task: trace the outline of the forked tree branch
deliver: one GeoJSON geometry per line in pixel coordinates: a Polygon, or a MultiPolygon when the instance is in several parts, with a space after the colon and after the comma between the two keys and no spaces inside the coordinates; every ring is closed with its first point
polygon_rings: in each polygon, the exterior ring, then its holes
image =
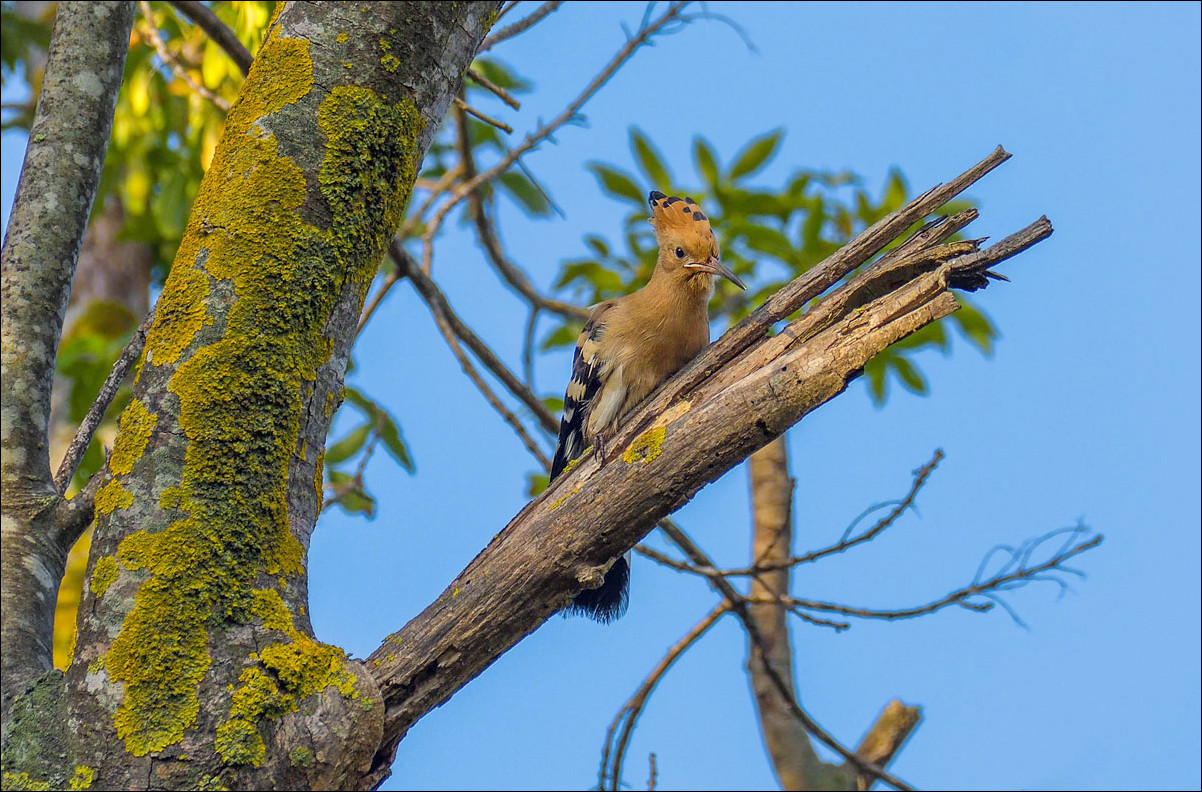
{"type": "MultiPolygon", "coordinates": [[[[1000,150],[947,186],[930,191],[877,224],[814,270],[785,287],[666,384],[632,415],[627,429],[607,443],[611,455],[605,461],[590,453],[517,515],[427,609],[384,643],[368,660],[385,699],[385,741],[376,762],[387,762],[400,738],[417,719],[442,702],[570,600],[581,588],[598,585],[608,561],[635,544],[656,522],[691,498],[694,493],[841,391],[876,353],[958,308],[950,288],[1052,233],[1045,218],[1004,243],[978,252],[974,243],[943,244],[945,223],[930,225],[841,287],[775,337],[765,331],[863,263],[1009,156],[1000,150]]],[[[905,785],[831,740],[799,707],[791,708],[808,730],[862,770],[900,788],[905,785]]]]}

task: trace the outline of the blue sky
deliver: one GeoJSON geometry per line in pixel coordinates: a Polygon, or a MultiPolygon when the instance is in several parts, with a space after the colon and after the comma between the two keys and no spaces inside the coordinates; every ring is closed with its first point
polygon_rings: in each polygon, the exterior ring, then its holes
{"type": "MultiPolygon", "coordinates": [[[[626,130],[636,124],[651,136],[682,181],[692,181],[691,140],[703,134],[728,160],[749,137],[780,126],[788,130],[781,153],[761,178],[772,185],[795,167],[854,169],[875,189],[897,165],[916,192],[949,179],[1002,143],[1015,157],[969,191],[983,211],[971,233],[999,238],[1047,213],[1057,229],[1053,237],[1002,268],[1012,278],[977,299],[1003,333],[992,359],[958,342],[952,355],[921,355],[932,393],[921,398],[897,388],[879,410],[858,383],[790,431],[798,550],[827,544],[866,506],[905,494],[912,471],[940,447],[948,454],[910,516],[871,546],[806,569],[794,581],[797,594],[875,608],[924,603],[969,580],[986,550],[1081,521],[1107,536],[1104,546],[1077,561],[1089,576],[1060,599],[1054,586],[1029,587],[1008,597],[1030,629],[1019,628],[1000,610],[983,616],[956,609],[914,621],[858,624],[845,634],[794,626],[798,689],[806,708],[843,742],[854,744],[889,698],[923,705],[925,719],[892,768],[903,779],[926,788],[1198,788],[1200,782],[1199,481],[1199,4],[712,4],[707,8],[738,21],[757,48],[752,53],[724,23],[702,20],[644,50],[585,108],[588,125],[568,128],[525,160],[567,215],[540,222],[502,211],[506,247],[544,289],[560,261],[581,255],[586,232],[616,237],[624,208],[603,196],[583,165],[594,158],[633,169],[626,130]]],[[[355,384],[384,401],[400,420],[419,469],[411,478],[378,457],[368,469],[368,485],[381,502],[374,521],[327,514],[313,539],[311,566],[312,618],[319,637],[362,657],[423,608],[522,505],[529,456],[458,370],[411,289],[397,288],[358,346],[355,384]]],[[[635,559],[631,611],[613,626],[555,617],[417,725],[401,745],[389,789],[584,788],[593,784],[608,720],[667,649],[717,602],[705,585],[635,559]]],[[[647,753],[656,752],[661,788],[772,788],[744,671],[745,639],[732,619],[721,623],[684,657],[652,697],[633,740],[626,779],[637,788],[646,783],[647,753]]],[[[567,4],[537,27],[493,53],[537,84],[519,113],[489,106],[522,133],[556,114],[609,58],[642,15],[643,4],[567,4]]],[[[525,316],[469,242],[452,234],[438,248],[434,270],[457,310],[516,366],[525,316]]],[[[703,491],[678,514],[693,537],[724,565],[745,564],[749,541],[746,472],[741,466],[703,491]]],[[[569,374],[567,354],[553,354],[536,365],[540,389],[560,392],[569,374]]],[[[20,164],[20,139],[6,135],[2,154],[5,217],[20,164]]]]}

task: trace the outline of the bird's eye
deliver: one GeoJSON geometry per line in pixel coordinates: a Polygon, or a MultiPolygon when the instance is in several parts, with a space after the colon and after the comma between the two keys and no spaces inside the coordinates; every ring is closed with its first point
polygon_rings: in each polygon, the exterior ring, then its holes
{"type": "Polygon", "coordinates": [[[675,253],[678,258],[685,258],[685,253],[683,248],[677,246],[675,253]]]}

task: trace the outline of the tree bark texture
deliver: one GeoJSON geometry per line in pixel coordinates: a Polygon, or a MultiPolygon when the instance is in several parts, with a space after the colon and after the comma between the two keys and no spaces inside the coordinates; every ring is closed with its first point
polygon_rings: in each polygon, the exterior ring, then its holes
{"type": "Polygon", "coordinates": [[[8,725],[11,701],[17,692],[51,667],[53,611],[68,549],[55,533],[53,515],[62,500],[49,471],[48,434],[54,363],[82,237],[97,189],[125,60],[134,12],[133,2],[64,3],[57,15],[50,44],[45,77],[30,133],[20,180],[3,245],[0,290],[2,297],[0,385],[3,395],[0,426],[0,507],[3,555],[0,564],[0,649],[4,658],[0,692],[0,721],[8,725]]]}
{"type": "Polygon", "coordinates": [[[15,705],[22,727],[5,735],[5,769],[63,787],[82,772],[99,788],[360,788],[381,739],[383,710],[373,676],[339,650],[314,639],[307,612],[306,553],[318,510],[325,435],[341,397],[346,361],[363,298],[397,226],[426,149],[500,3],[283,3],[229,116],[157,307],[129,405],[121,415],[117,439],[95,500],[97,522],[79,620],[75,660],[63,681],[48,675],[15,705]]]}

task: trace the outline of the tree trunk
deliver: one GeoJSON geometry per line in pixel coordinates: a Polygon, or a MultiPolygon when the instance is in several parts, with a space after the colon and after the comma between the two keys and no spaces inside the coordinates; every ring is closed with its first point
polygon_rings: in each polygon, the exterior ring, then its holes
{"type": "Polygon", "coordinates": [[[54,485],[49,466],[48,429],[55,357],[81,242],[98,183],[133,20],[134,3],[63,4],[55,21],[44,80],[2,251],[2,428],[3,460],[0,464],[0,510],[2,522],[0,649],[4,658],[0,681],[0,722],[8,727],[14,695],[51,667],[53,612],[67,553],[53,520],[63,499],[54,485]]]}
{"type": "MultiPolygon", "coordinates": [[[[279,13],[231,112],[159,302],[137,378],[95,505],[97,522],[80,616],[75,660],[64,679],[48,674],[14,704],[13,728],[5,732],[5,772],[58,786],[86,780],[102,788],[351,788],[361,786],[381,738],[383,710],[372,676],[338,649],[314,640],[307,615],[306,552],[319,506],[324,439],[341,395],[346,360],[362,301],[404,209],[419,163],[500,3],[287,3],[279,13]]],[[[29,659],[24,681],[49,667],[49,640],[12,655],[29,659]]],[[[8,459],[8,245],[5,241],[6,466],[8,459]]],[[[5,476],[5,619],[22,608],[8,608],[8,480],[5,476]]],[[[42,491],[50,476],[44,444],[32,449],[42,491]]],[[[55,344],[49,344],[39,369],[49,378],[55,344]]],[[[45,577],[58,587],[62,560],[45,577]]],[[[6,691],[10,654],[5,630],[6,691]]]]}
{"type": "MultiPolygon", "coordinates": [[[[748,606],[767,651],[763,655],[750,644],[747,665],[765,746],[782,790],[847,789],[855,778],[853,774],[821,760],[814,751],[807,730],[794,717],[782,694],[767,676],[763,667],[768,662],[787,684],[790,696],[795,696],[793,663],[787,610],[782,604],[759,603],[748,606]]],[[[752,455],[748,461],[753,519],[752,564],[782,562],[791,557],[793,481],[789,475],[786,436],[782,435],[752,455]]],[[[790,567],[783,566],[752,578],[750,593],[753,598],[789,595],[790,567]]]]}

